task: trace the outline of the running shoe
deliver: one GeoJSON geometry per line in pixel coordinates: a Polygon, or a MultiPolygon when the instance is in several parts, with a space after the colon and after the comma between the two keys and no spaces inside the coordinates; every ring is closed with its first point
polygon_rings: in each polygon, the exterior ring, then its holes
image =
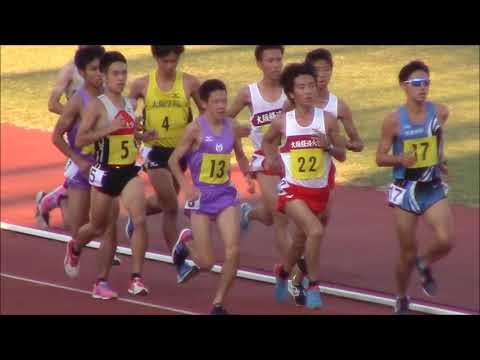
{"type": "Polygon", "coordinates": [[[290,294],[294,299],[297,306],[304,306],[306,303],[306,296],[305,289],[308,288],[308,280],[307,278],[303,278],[302,282],[299,284],[292,280],[288,282],[288,291],[290,294]]]}
{"type": "Polygon", "coordinates": [[[177,284],[181,284],[186,282],[192,278],[197,274],[199,273],[199,267],[195,265],[192,266],[188,264],[188,263],[184,261],[183,264],[181,264],[177,266],[176,267],[177,284]]]}
{"type": "Polygon", "coordinates": [[[134,277],[131,281],[128,291],[130,294],[138,296],[144,296],[148,295],[149,291],[147,287],[144,285],[143,280],[141,277],[134,277]]]}
{"type": "Polygon", "coordinates": [[[320,286],[318,285],[311,285],[307,288],[306,293],[306,305],[308,308],[315,309],[319,308],[323,306],[323,302],[321,296],[320,290],[320,286]]]}
{"type": "Polygon", "coordinates": [[[175,245],[172,250],[172,257],[173,263],[177,266],[182,265],[185,261],[189,254],[188,249],[185,243],[193,239],[193,233],[191,229],[185,228],[180,233],[177,241],[175,245]]]}
{"type": "Polygon", "coordinates": [[[121,259],[117,256],[115,255],[112,261],[112,265],[117,266],[121,265],[121,259]]]}
{"type": "Polygon", "coordinates": [[[421,259],[418,256],[416,259],[416,267],[419,273],[421,280],[422,284],[422,288],[426,295],[432,297],[436,295],[437,291],[437,284],[428,265],[421,259]]]}
{"type": "Polygon", "coordinates": [[[222,305],[218,305],[218,303],[216,306],[215,304],[210,312],[210,315],[229,315],[229,314],[222,305]]]}
{"type": "Polygon", "coordinates": [[[240,229],[243,231],[247,230],[249,225],[249,221],[248,216],[249,212],[252,210],[252,206],[249,203],[245,202],[241,204],[240,209],[240,229]]]}
{"type": "Polygon", "coordinates": [[[36,224],[40,227],[44,229],[48,228],[49,226],[49,212],[45,213],[42,213],[41,206],[41,202],[43,198],[48,194],[42,191],[41,191],[36,194],[35,198],[36,206],[35,216],[36,224]]]}
{"type": "Polygon", "coordinates": [[[394,307],[394,314],[397,315],[408,315],[409,313],[409,307],[410,301],[409,297],[405,296],[403,297],[397,297],[396,300],[394,307]]]}
{"type": "Polygon", "coordinates": [[[288,276],[284,277],[280,275],[282,267],[282,265],[277,263],[274,267],[275,279],[276,280],[275,284],[274,297],[277,303],[284,303],[288,295],[288,276]]]}
{"type": "Polygon", "coordinates": [[[67,243],[65,259],[64,260],[64,266],[65,272],[69,277],[74,278],[78,277],[80,268],[79,261],[80,256],[75,255],[73,252],[73,248],[74,240],[72,239],[67,243]]]}
{"type": "Polygon", "coordinates": [[[106,281],[101,281],[97,283],[95,283],[93,288],[92,295],[93,298],[98,299],[106,300],[118,298],[118,294],[114,291],[111,289],[106,281]]]}

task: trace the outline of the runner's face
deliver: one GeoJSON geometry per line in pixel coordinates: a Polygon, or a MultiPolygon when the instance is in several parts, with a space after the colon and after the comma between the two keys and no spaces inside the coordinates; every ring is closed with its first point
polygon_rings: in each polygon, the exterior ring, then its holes
{"type": "Polygon", "coordinates": [[[109,66],[105,79],[105,85],[108,90],[114,93],[121,94],[125,87],[127,80],[127,65],[122,62],[114,62],[109,66]]]}
{"type": "Polygon", "coordinates": [[[317,85],[319,90],[327,87],[330,81],[332,73],[332,68],[328,62],[324,60],[317,60],[313,65],[316,71],[317,75],[317,85]]]}
{"type": "Polygon", "coordinates": [[[167,55],[168,56],[156,58],[158,70],[164,74],[167,75],[172,75],[176,70],[177,64],[178,66],[179,56],[177,55],[173,52],[172,52],[167,55]]]}
{"type": "Polygon", "coordinates": [[[227,96],[227,92],[224,90],[216,90],[211,92],[207,103],[206,104],[206,110],[213,118],[217,120],[221,120],[225,118],[228,100],[227,96]]]}
{"type": "MultiPolygon", "coordinates": [[[[404,90],[408,98],[414,100],[418,102],[423,102],[427,100],[429,90],[429,86],[423,84],[420,86],[414,86],[411,84],[406,83],[402,83],[401,86],[404,90]]],[[[429,79],[429,74],[422,70],[417,70],[409,76],[408,80],[422,78],[429,79]]]]}
{"type": "Polygon", "coordinates": [[[283,66],[283,55],[280,49],[267,49],[263,51],[261,60],[256,62],[258,66],[264,74],[264,76],[274,80],[279,80],[283,66]]]}
{"type": "Polygon", "coordinates": [[[101,87],[103,82],[102,75],[100,71],[100,59],[96,58],[98,59],[95,59],[86,66],[85,70],[80,70],[80,73],[84,79],[86,83],[97,89],[101,87]]]}
{"type": "Polygon", "coordinates": [[[314,94],[316,93],[317,89],[315,78],[310,75],[304,74],[295,78],[294,82],[293,95],[294,102],[296,105],[307,106],[313,106],[314,98],[314,94]]]}

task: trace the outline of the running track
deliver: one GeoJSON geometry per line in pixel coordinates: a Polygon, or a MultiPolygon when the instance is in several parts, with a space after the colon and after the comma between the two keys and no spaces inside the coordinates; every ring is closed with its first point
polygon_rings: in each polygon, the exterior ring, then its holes
{"type": "MultiPolygon", "coordinates": [[[[126,291],[130,258],[122,255],[123,265],[112,270],[111,283],[120,294],[121,300],[107,303],[91,299],[89,295],[95,267],[94,250],[87,249],[82,257],[82,274],[78,280],[68,279],[63,272],[64,243],[18,234],[1,230],[1,314],[159,314],[163,315],[189,313],[204,314],[208,309],[211,295],[219,275],[206,273],[181,286],[175,286],[173,266],[151,261],[146,261],[145,278],[152,291],[151,295],[141,299],[130,297],[126,291]]],[[[393,293],[393,269],[397,248],[389,208],[384,205],[385,194],[372,189],[338,186],[333,217],[324,244],[321,261],[321,277],[324,285],[341,285],[369,291],[390,297],[393,293]]],[[[35,193],[40,190],[50,190],[62,181],[64,158],[50,143],[50,133],[33,130],[25,130],[2,122],[1,129],[1,221],[9,223],[35,227],[33,216],[35,193]]],[[[479,313],[479,210],[453,205],[456,224],[456,246],[450,256],[433,267],[440,282],[440,293],[433,301],[422,294],[415,276],[411,288],[412,297],[421,302],[479,313]]],[[[328,296],[324,296],[325,306],[318,312],[295,307],[292,303],[278,305],[272,300],[273,285],[237,279],[227,303],[229,309],[236,314],[390,314],[392,309],[382,306],[328,296]]],[[[271,230],[255,223],[242,238],[241,253],[241,267],[253,271],[269,272],[277,258],[273,247],[271,230]]],[[[150,251],[166,253],[166,248],[160,234],[161,214],[149,218],[150,251]]],[[[419,230],[420,249],[424,248],[428,240],[428,228],[422,223],[419,230]]],[[[120,245],[129,246],[122,233],[126,215],[123,211],[118,225],[120,245]]],[[[53,231],[62,232],[59,211],[54,211],[52,221],[53,231]]],[[[222,252],[221,243],[215,238],[216,250],[220,260],[222,252]]],[[[242,192],[242,198],[257,202],[257,198],[242,192]]],[[[233,180],[238,184],[243,184],[235,171],[233,180]]],[[[181,216],[181,222],[186,225],[186,219],[181,216]]]]}

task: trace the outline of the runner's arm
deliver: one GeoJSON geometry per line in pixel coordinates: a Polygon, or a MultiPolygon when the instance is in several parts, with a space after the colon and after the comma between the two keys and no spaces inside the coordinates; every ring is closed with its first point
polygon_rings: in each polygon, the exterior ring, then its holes
{"type": "Polygon", "coordinates": [[[234,102],[227,111],[226,116],[231,118],[235,118],[243,109],[246,106],[250,103],[250,95],[248,86],[243,88],[242,88],[237,95],[234,101],[234,102]]]}
{"type": "Polygon", "coordinates": [[[346,160],[346,150],[345,146],[346,142],[344,138],[340,134],[339,127],[337,121],[332,114],[325,112],[325,120],[327,125],[327,129],[328,139],[331,144],[327,152],[332,156],[338,161],[343,162],[346,160]]]}
{"type": "Polygon", "coordinates": [[[348,136],[349,140],[347,143],[347,149],[356,152],[360,152],[363,150],[364,146],[363,142],[353,122],[351,110],[348,106],[343,100],[339,99],[339,110],[338,117],[342,123],[345,130],[348,136]]]}
{"type": "Polygon", "coordinates": [[[142,77],[142,78],[135,79],[132,83],[130,87],[128,97],[135,111],[137,107],[137,103],[140,98],[144,98],[144,90],[146,86],[146,77],[142,77]]]}
{"type": "Polygon", "coordinates": [[[385,118],[382,126],[381,135],[376,154],[376,160],[377,166],[382,167],[388,167],[401,165],[404,166],[410,166],[415,162],[415,158],[412,154],[392,155],[389,154],[391,148],[393,144],[394,139],[398,131],[398,121],[395,113],[390,113],[385,118]]]}
{"type": "MultiPolygon", "coordinates": [[[[200,83],[198,79],[194,76],[193,75],[185,74],[186,78],[186,81],[188,85],[191,90],[190,94],[196,105],[200,115],[203,114],[204,110],[200,97],[199,93],[200,83]]],[[[191,120],[193,120],[193,114],[191,113],[191,120]]],[[[190,111],[191,112],[191,108],[190,111]]]]}
{"type": "Polygon", "coordinates": [[[192,122],[186,127],[180,140],[175,149],[171,155],[168,161],[169,166],[172,173],[183,190],[188,185],[188,179],[181,170],[180,164],[180,160],[191,150],[194,145],[199,134],[200,129],[197,122],[192,122]]]}
{"type": "Polygon", "coordinates": [[[73,78],[74,66],[76,66],[72,63],[68,64],[60,71],[58,79],[55,85],[50,94],[48,103],[48,107],[49,111],[57,114],[61,115],[65,107],[60,102],[62,95],[65,91],[73,78]]]}
{"type": "Polygon", "coordinates": [[[82,162],[83,160],[69,145],[65,140],[63,135],[71,128],[75,120],[76,116],[80,114],[81,100],[79,96],[74,95],[65,105],[63,113],[58,120],[55,126],[52,136],[52,142],[66,157],[71,159],[78,164],[82,162]]]}

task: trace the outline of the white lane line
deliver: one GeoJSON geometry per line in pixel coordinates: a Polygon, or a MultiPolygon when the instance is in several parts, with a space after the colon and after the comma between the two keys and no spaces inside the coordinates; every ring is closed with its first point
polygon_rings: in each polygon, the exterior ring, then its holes
{"type": "MultiPolygon", "coordinates": [[[[90,291],[83,290],[64,286],[52,283],[40,281],[23,277],[18,276],[4,273],[0,273],[0,276],[7,278],[18,280],[40,285],[61,289],[77,293],[91,295],[90,291]]],[[[123,298],[118,298],[116,300],[128,303],[149,307],[177,313],[187,315],[199,315],[201,314],[170,307],[153,304],[134,300],[123,298]]]]}

